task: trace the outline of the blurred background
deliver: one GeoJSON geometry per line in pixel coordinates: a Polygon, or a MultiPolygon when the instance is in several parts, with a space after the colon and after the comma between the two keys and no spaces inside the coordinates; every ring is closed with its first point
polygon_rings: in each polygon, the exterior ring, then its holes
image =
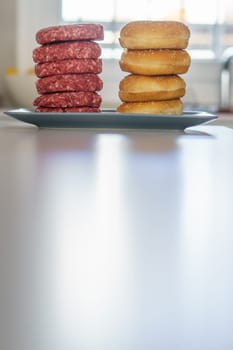
{"type": "Polygon", "coordinates": [[[30,107],[36,94],[35,87],[34,65],[32,59],[32,50],[38,45],[35,41],[35,34],[37,30],[48,26],[67,23],[86,22],[102,23],[105,29],[105,39],[100,44],[102,48],[104,88],[102,92],[103,100],[103,107],[114,107],[119,104],[118,93],[119,82],[126,73],[120,71],[118,61],[122,51],[118,41],[120,28],[126,23],[133,20],[145,19],[156,20],[165,19],[180,20],[188,24],[191,31],[191,36],[188,49],[192,58],[192,63],[188,73],[183,76],[187,85],[187,91],[183,100],[187,108],[194,109],[203,109],[211,111],[233,111],[233,105],[233,11],[233,0],[165,0],[161,1],[151,0],[145,0],[141,2],[134,2],[123,0],[87,0],[83,1],[77,0],[10,0],[0,2],[0,42],[1,46],[0,71],[0,106],[30,107]]]}

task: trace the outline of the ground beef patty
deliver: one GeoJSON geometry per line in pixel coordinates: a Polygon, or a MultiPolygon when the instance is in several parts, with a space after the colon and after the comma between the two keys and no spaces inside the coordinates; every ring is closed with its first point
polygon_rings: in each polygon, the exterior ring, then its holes
{"type": "Polygon", "coordinates": [[[42,94],[54,92],[73,91],[99,91],[103,88],[103,83],[101,79],[95,74],[64,74],[66,75],[51,76],[42,78],[37,80],[36,85],[37,90],[39,94],[42,94]]]}
{"type": "Polygon", "coordinates": [[[93,73],[98,74],[102,72],[102,60],[100,59],[69,59],[65,60],[51,62],[39,63],[35,65],[35,72],[38,77],[42,77],[61,74],[69,74],[73,73],[77,74],[82,73],[93,73]]]}
{"type": "Polygon", "coordinates": [[[100,108],[94,107],[70,107],[66,108],[56,107],[37,107],[35,110],[35,112],[43,112],[54,113],[54,112],[58,113],[62,112],[63,113],[67,112],[68,113],[96,113],[100,112],[100,108]]]}
{"type": "Polygon", "coordinates": [[[100,105],[102,101],[101,96],[99,95],[95,92],[86,92],[80,91],[82,92],[64,92],[52,93],[38,96],[34,101],[34,106],[45,107],[59,107],[63,108],[72,107],[80,107],[84,106],[93,107],[100,107],[100,105]]]}
{"type": "Polygon", "coordinates": [[[98,58],[101,54],[101,50],[100,46],[96,42],[88,41],[73,41],[69,42],[65,42],[50,44],[46,44],[36,48],[33,51],[33,61],[36,63],[50,62],[53,61],[69,59],[90,58],[98,58]]]}
{"type": "Polygon", "coordinates": [[[95,24],[89,23],[91,24],[79,24],[65,25],[55,26],[44,28],[40,30],[36,33],[36,41],[40,44],[46,44],[61,41],[85,40],[103,40],[104,35],[103,30],[103,26],[99,24],[95,24]]]}

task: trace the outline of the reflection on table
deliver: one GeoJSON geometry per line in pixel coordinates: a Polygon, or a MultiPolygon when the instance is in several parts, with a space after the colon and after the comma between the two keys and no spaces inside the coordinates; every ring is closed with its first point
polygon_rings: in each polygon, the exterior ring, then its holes
{"type": "Polygon", "coordinates": [[[233,216],[233,136],[186,135],[182,132],[150,130],[146,131],[116,130],[57,130],[15,126],[0,128],[0,271],[1,289],[0,298],[1,314],[0,348],[5,350],[54,349],[58,350],[149,349],[218,349],[231,350],[233,346],[233,273],[233,216]]]}

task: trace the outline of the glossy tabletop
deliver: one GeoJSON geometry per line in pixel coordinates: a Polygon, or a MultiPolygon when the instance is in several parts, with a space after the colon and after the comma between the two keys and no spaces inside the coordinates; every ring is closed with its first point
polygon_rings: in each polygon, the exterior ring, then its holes
{"type": "Polygon", "coordinates": [[[189,135],[179,131],[154,130],[42,129],[21,123],[1,114],[0,125],[0,350],[194,350],[198,349],[233,350],[233,132],[223,128],[213,135],[189,135]]]}

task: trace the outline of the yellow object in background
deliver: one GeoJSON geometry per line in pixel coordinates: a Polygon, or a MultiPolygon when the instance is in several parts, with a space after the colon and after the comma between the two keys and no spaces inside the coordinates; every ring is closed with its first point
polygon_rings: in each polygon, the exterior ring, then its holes
{"type": "Polygon", "coordinates": [[[16,68],[12,67],[10,67],[6,69],[5,72],[6,75],[16,75],[18,73],[16,68]]]}
{"type": "Polygon", "coordinates": [[[19,108],[33,108],[33,102],[37,95],[36,86],[35,87],[36,76],[34,72],[34,68],[30,67],[24,70],[21,70],[15,67],[7,67],[4,73],[5,73],[3,78],[5,91],[8,96],[9,103],[12,107],[19,108]]]}
{"type": "MultiPolygon", "coordinates": [[[[9,76],[10,75],[15,75],[19,74],[18,70],[14,67],[9,67],[5,70],[5,74],[9,76]]],[[[35,68],[28,68],[25,72],[26,75],[33,75],[35,74],[34,69],[35,68]]]]}

